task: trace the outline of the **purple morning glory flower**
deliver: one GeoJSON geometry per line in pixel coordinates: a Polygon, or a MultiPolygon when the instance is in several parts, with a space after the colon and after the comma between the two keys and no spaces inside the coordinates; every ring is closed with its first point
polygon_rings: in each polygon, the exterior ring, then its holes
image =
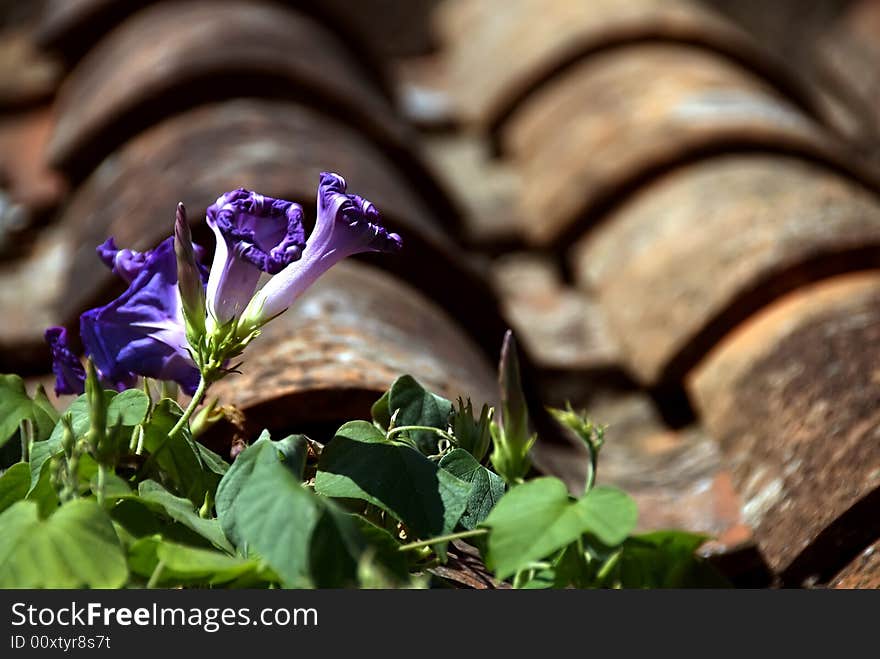
{"type": "MultiPolygon", "coordinates": [[[[177,280],[177,268],[173,237],[169,237],[154,249],[142,254],[132,253],[121,258],[115,257],[112,268],[134,275],[128,288],[121,296],[107,305],[83,313],[80,318],[80,332],[87,353],[93,360],[102,379],[118,387],[130,386],[137,376],[177,381],[188,394],[195,392],[199,379],[199,372],[189,353],[182,316],[177,280]]],[[[108,242],[98,249],[104,248],[107,254],[108,242]]]]}
{"type": "Polygon", "coordinates": [[[262,271],[274,276],[300,257],[306,241],[302,222],[303,212],[300,204],[264,196],[241,188],[222,195],[207,211],[207,221],[216,236],[216,250],[208,282],[206,295],[209,314],[217,324],[221,325],[240,315],[253,295],[262,271]]]}
{"type": "Polygon", "coordinates": [[[83,394],[86,374],[81,362],[68,346],[67,339],[67,330],[62,327],[50,327],[45,332],[44,336],[50,348],[52,356],[52,367],[56,378],[55,391],[56,395],[71,394],[83,394]]]}
{"type": "Polygon", "coordinates": [[[269,280],[263,288],[254,296],[244,315],[247,325],[257,327],[286,310],[302,293],[333,265],[346,257],[363,252],[395,252],[403,246],[399,234],[387,232],[380,224],[380,214],[372,203],[360,196],[346,193],[346,181],[338,174],[323,172],[320,177],[317,199],[318,215],[315,228],[308,240],[301,259],[289,265],[269,280]]]}

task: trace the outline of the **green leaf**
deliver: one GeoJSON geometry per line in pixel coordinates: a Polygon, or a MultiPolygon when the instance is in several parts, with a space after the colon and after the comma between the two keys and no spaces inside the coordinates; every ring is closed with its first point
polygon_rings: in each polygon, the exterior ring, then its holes
{"type": "MultiPolygon", "coordinates": [[[[278,453],[270,442],[262,442],[260,446],[255,444],[240,455],[236,462],[245,458],[250,466],[235,477],[237,493],[233,506],[224,506],[219,510],[224,528],[232,528],[239,547],[246,545],[249,551],[255,551],[273,568],[286,587],[302,587],[308,585],[323,587],[338,587],[354,584],[358,559],[365,545],[357,527],[350,516],[344,514],[329,501],[315,495],[302,486],[297,476],[278,459],[278,453]]],[[[220,492],[227,496],[222,483],[220,492]]]]}
{"type": "Polygon", "coordinates": [[[557,478],[545,477],[529,481],[514,488],[503,497],[483,524],[491,529],[488,541],[488,563],[496,572],[499,578],[504,579],[527,567],[530,563],[544,558],[571,543],[586,533],[590,533],[609,546],[620,544],[634,528],[637,518],[637,506],[624,492],[611,488],[595,488],[579,500],[572,500],[563,482],[557,478]]]}
{"type": "Polygon", "coordinates": [[[263,585],[278,581],[277,576],[262,561],[231,556],[213,550],[192,547],[172,542],[158,536],[152,536],[138,539],[129,549],[129,566],[134,573],[149,580],[162,562],[156,585],[162,587],[187,586],[207,586],[228,585],[239,588],[263,585]]]}
{"type": "Polygon", "coordinates": [[[51,480],[51,461],[45,461],[38,475],[36,484],[32,485],[26,496],[26,500],[35,503],[38,507],[40,516],[44,518],[52,514],[58,507],[60,502],[56,491],[51,480]]]}
{"type": "Polygon", "coordinates": [[[391,416],[389,404],[390,391],[386,391],[373,405],[371,408],[371,419],[383,429],[387,431],[390,425],[390,420],[391,416]]]}
{"type": "MultiPolygon", "coordinates": [[[[169,492],[159,484],[151,480],[147,480],[140,483],[136,500],[154,511],[162,513],[172,520],[181,524],[207,540],[216,547],[232,554],[234,549],[227,539],[217,519],[205,519],[199,516],[191,501],[185,498],[178,497],[169,492]]],[[[136,498],[133,493],[129,498],[136,498]]]]}
{"type": "Polygon", "coordinates": [[[107,427],[111,428],[118,424],[132,427],[144,421],[150,404],[150,398],[140,389],[129,389],[120,393],[111,400],[107,408],[107,427]]]}
{"type": "Polygon", "coordinates": [[[505,484],[502,478],[479,463],[470,453],[463,449],[456,448],[444,456],[439,462],[439,466],[463,481],[472,484],[471,494],[465,511],[460,520],[460,524],[466,529],[470,530],[483,522],[504,494],[505,490],[505,484]]]}
{"type": "Polygon", "coordinates": [[[27,463],[20,462],[7,469],[0,477],[0,512],[4,511],[16,502],[25,498],[30,486],[30,469],[27,463]]]}
{"type": "Polygon", "coordinates": [[[194,442],[204,465],[209,471],[221,478],[228,470],[230,465],[222,457],[205,446],[198,442],[194,442]]]}
{"type": "Polygon", "coordinates": [[[694,553],[710,536],[680,531],[657,531],[630,537],[625,541],[615,569],[611,572],[603,585],[617,586],[625,588],[670,588],[731,587],[730,583],[704,559],[694,553]]]}
{"type": "Polygon", "coordinates": [[[359,515],[351,514],[352,518],[359,529],[361,534],[366,540],[369,547],[365,552],[370,563],[382,569],[386,575],[400,583],[409,583],[410,576],[408,559],[415,557],[412,553],[398,551],[401,544],[390,532],[376,525],[359,515]]]}
{"type": "Polygon", "coordinates": [[[116,525],[120,536],[128,545],[140,538],[158,535],[168,540],[187,545],[209,549],[215,549],[214,545],[207,539],[184,525],[175,521],[170,517],[158,506],[142,501],[136,496],[118,498],[108,512],[116,525]]]}
{"type": "MultiPolygon", "coordinates": [[[[116,499],[130,495],[132,491],[127,481],[109,470],[107,474],[105,474],[104,489],[105,500],[112,505],[116,499]]],[[[88,484],[90,491],[94,493],[98,491],[98,474],[97,471],[88,479],[88,484]]]]}
{"type": "Polygon", "coordinates": [[[37,386],[33,400],[35,408],[35,441],[43,441],[49,437],[60,418],[59,414],[52,403],[49,399],[43,386],[41,384],[37,386]]]}
{"type": "Polygon", "coordinates": [[[236,545],[241,546],[242,540],[236,526],[238,516],[235,510],[238,498],[242,490],[251,479],[255,467],[262,462],[274,463],[282,460],[296,478],[301,479],[307,454],[307,443],[304,435],[292,435],[278,442],[271,440],[268,432],[264,431],[255,443],[240,454],[226,472],[217,488],[215,507],[223,529],[227,537],[236,545]]]}
{"type": "Polygon", "coordinates": [[[587,531],[597,538],[607,546],[620,545],[635,527],[638,517],[638,510],[636,504],[631,497],[621,490],[611,487],[604,486],[593,489],[580,499],[577,503],[588,525],[587,531]]]}
{"type": "MultiPolygon", "coordinates": [[[[402,375],[393,383],[389,393],[388,406],[392,416],[396,413],[395,426],[418,425],[446,430],[452,410],[451,402],[424,389],[415,379],[408,375],[402,375]]],[[[438,434],[428,431],[409,431],[409,435],[423,453],[430,455],[437,453],[438,434]]]]}
{"type": "MultiPolygon", "coordinates": [[[[35,442],[32,447],[30,459],[31,471],[31,490],[36,487],[44,463],[52,457],[62,451],[63,424],[56,424],[51,434],[47,440],[35,442]]],[[[90,429],[89,404],[85,395],[81,395],[74,400],[64,413],[70,415],[75,438],[81,438],[90,429]]],[[[117,395],[116,391],[106,390],[103,392],[105,405],[109,406],[117,395]]]]}
{"type": "MultiPolygon", "coordinates": [[[[453,530],[467,506],[471,490],[471,484],[464,482],[408,446],[389,441],[372,425],[363,421],[355,421],[343,425],[322,453],[315,480],[315,491],[326,496],[363,500],[374,504],[395,516],[420,538],[424,539],[449,533],[453,530]]],[[[443,556],[443,547],[438,550],[443,556]]]]}
{"type": "Polygon", "coordinates": [[[150,419],[144,426],[144,447],[151,453],[150,462],[154,463],[152,474],[176,493],[187,498],[196,506],[202,506],[207,493],[213,497],[221,476],[204,464],[202,453],[191,436],[187,426],[171,440],[167,436],[184,412],[173,400],[165,398],[161,400],[154,409],[150,419]]]}
{"type": "Polygon", "coordinates": [[[41,521],[36,504],[25,501],[17,502],[0,515],[0,527],[4,530],[0,536],[0,588],[119,588],[127,582],[128,572],[125,556],[110,519],[106,512],[94,501],[79,499],[65,504],[47,519],[41,521]]]}
{"type": "Polygon", "coordinates": [[[36,402],[28,396],[23,379],[17,375],[0,375],[0,446],[4,445],[13,437],[17,435],[21,421],[29,418],[34,422],[36,437],[47,436],[57,421],[57,415],[43,393],[36,402]]]}

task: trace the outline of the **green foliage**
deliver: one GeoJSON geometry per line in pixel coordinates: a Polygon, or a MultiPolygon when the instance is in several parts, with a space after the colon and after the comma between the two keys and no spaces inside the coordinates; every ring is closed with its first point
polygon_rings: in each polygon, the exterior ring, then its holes
{"type": "Polygon", "coordinates": [[[187,499],[173,495],[157,483],[151,480],[140,482],[137,494],[128,494],[117,497],[118,502],[128,499],[134,500],[148,509],[182,525],[209,542],[213,546],[230,553],[234,551],[232,546],[223,532],[217,519],[206,519],[199,516],[192,503],[187,499]]]}
{"type": "Polygon", "coordinates": [[[132,572],[148,581],[152,586],[161,587],[196,586],[223,586],[237,588],[251,588],[269,585],[279,580],[264,561],[233,556],[213,550],[197,548],[168,541],[160,536],[156,535],[139,539],[129,547],[128,560],[132,572]]]}
{"type": "Polygon", "coordinates": [[[355,421],[343,425],[321,455],[315,480],[315,492],[329,497],[359,499],[374,504],[392,515],[421,539],[449,533],[453,530],[467,507],[472,486],[445,470],[406,444],[389,440],[370,423],[355,421]]]}
{"type": "Polygon", "coordinates": [[[490,531],[488,543],[488,563],[501,578],[507,578],[590,533],[607,545],[619,545],[633,529],[637,520],[637,508],[631,498],[621,491],[611,488],[596,488],[577,500],[571,498],[563,482],[553,477],[541,477],[515,487],[499,502],[484,522],[490,531]]]}
{"type": "Polygon", "coordinates": [[[27,463],[20,462],[7,469],[0,477],[0,513],[1,513],[15,503],[25,498],[30,488],[30,469],[27,463]]]}
{"type": "Polygon", "coordinates": [[[27,394],[23,380],[18,375],[0,375],[0,448],[17,435],[22,421],[28,420],[33,423],[37,438],[43,438],[47,436],[58,421],[58,416],[41,387],[33,399],[27,394]]]}
{"type": "Polygon", "coordinates": [[[729,583],[706,562],[696,555],[696,551],[709,537],[705,535],[674,531],[659,531],[633,536],[625,540],[612,565],[607,569],[601,585],[612,587],[635,588],[684,588],[707,587],[730,587],[729,583]]]}
{"type": "Polygon", "coordinates": [[[466,529],[473,529],[486,519],[488,515],[504,494],[505,490],[505,484],[502,478],[482,465],[467,451],[461,448],[456,448],[444,456],[439,463],[440,468],[447,471],[463,481],[471,484],[472,488],[465,511],[460,520],[461,526],[466,529]]]}
{"type": "Polygon", "coordinates": [[[124,585],[128,577],[128,570],[124,553],[109,517],[96,502],[85,500],[74,500],[62,506],[49,519],[41,519],[36,504],[25,501],[19,501],[0,514],[0,527],[4,530],[0,536],[0,588],[118,588],[124,585]]]}
{"type": "Polygon", "coordinates": [[[340,587],[355,584],[358,561],[368,545],[357,522],[331,501],[315,495],[301,484],[301,474],[291,469],[291,455],[295,456],[303,442],[298,440],[279,447],[284,442],[273,442],[264,436],[240,455],[221,483],[218,493],[218,511],[222,526],[241,550],[261,556],[278,574],[283,585],[289,587],[340,587]]]}
{"type": "MultiPolygon", "coordinates": [[[[442,430],[447,430],[452,409],[452,403],[445,399],[424,389],[415,379],[407,374],[396,379],[388,393],[388,409],[396,427],[409,426],[425,426],[442,430]]],[[[423,430],[413,430],[406,432],[417,448],[426,455],[436,454],[439,436],[435,433],[423,430]]]]}
{"type": "Polygon", "coordinates": [[[596,457],[604,439],[603,429],[572,410],[550,410],[559,422],[582,439],[591,450],[593,468],[582,496],[573,498],[560,480],[548,477],[528,478],[533,441],[513,338],[507,336],[500,365],[502,414],[483,404],[477,419],[470,399],[457,405],[427,390],[411,376],[401,376],[371,408],[372,421],[345,422],[324,447],[299,434],[274,441],[266,431],[231,464],[195,440],[190,427],[191,414],[168,397],[153,401],[145,390],[101,391],[91,364],[85,395],[76,398],[60,416],[41,390],[29,398],[19,377],[0,376],[0,455],[8,468],[0,474],[0,587],[224,587],[228,588],[307,587],[418,588],[429,584],[431,568],[446,560],[448,543],[457,539],[473,543],[498,578],[510,580],[518,588],[679,587],[727,585],[695,552],[706,537],[672,530],[632,536],[638,511],[630,497],[614,488],[593,487],[596,457]]]}
{"type": "Polygon", "coordinates": [[[221,476],[213,469],[207,467],[203,458],[204,450],[199,448],[192,438],[188,426],[176,437],[169,439],[168,434],[184,413],[174,401],[164,398],[154,409],[149,420],[144,425],[144,446],[150,454],[146,472],[157,479],[174,492],[189,499],[193,504],[200,506],[207,496],[213,497],[221,476]]]}
{"type": "Polygon", "coordinates": [[[241,494],[245,488],[253,479],[253,473],[258,464],[282,461],[297,479],[301,480],[306,451],[306,443],[304,435],[294,435],[277,442],[270,439],[269,432],[264,432],[257,441],[239,456],[223,477],[217,489],[216,508],[220,524],[227,537],[236,545],[243,545],[244,539],[237,529],[238,520],[244,516],[235,510],[241,494]]]}

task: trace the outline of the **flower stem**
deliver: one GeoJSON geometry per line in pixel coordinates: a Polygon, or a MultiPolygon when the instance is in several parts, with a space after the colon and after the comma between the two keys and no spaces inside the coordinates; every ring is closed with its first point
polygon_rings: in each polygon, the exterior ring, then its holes
{"type": "Polygon", "coordinates": [[[471,530],[439,536],[422,541],[407,544],[399,547],[399,551],[408,551],[448,541],[487,534],[489,530],[480,528],[471,530]]]}
{"type": "Polygon", "coordinates": [[[205,378],[201,377],[197,388],[191,400],[183,414],[175,425],[168,433],[168,441],[172,439],[188,424],[189,420],[198,406],[202,401],[206,392],[207,387],[205,378]]]}
{"type": "Polygon", "coordinates": [[[204,398],[207,388],[206,378],[201,377],[197,388],[190,402],[180,418],[172,428],[163,442],[149,456],[141,468],[139,473],[143,474],[153,462],[159,453],[161,453],[182,430],[187,425],[195,410],[204,398]]]}

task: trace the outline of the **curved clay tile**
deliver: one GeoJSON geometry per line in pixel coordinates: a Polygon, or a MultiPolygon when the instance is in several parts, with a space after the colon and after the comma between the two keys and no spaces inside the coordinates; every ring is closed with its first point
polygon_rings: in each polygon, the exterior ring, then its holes
{"type": "Polygon", "coordinates": [[[880,443],[876,438],[880,423],[878,363],[880,348],[880,270],[834,278],[794,292],[738,328],[704,360],[690,379],[690,388],[707,428],[718,441],[743,503],[743,515],[770,567],[789,585],[799,585],[810,579],[827,580],[880,534],[876,508],[880,495],[880,443]]]}
{"type": "Polygon", "coordinates": [[[580,286],[595,292],[612,335],[616,337],[626,364],[644,384],[679,380],[727,331],[782,293],[835,272],[864,268],[880,260],[880,202],[873,193],[825,168],[793,158],[755,155],[711,159],[677,170],[643,189],[573,248],[573,268],[580,286]]]}
{"type": "Polygon", "coordinates": [[[577,65],[533,96],[507,125],[502,137],[525,184],[521,188],[522,217],[527,219],[523,227],[529,239],[537,245],[560,248],[603,215],[607,208],[647,181],[675,165],[727,151],[762,151],[800,154],[807,158],[823,160],[876,184],[880,179],[876,173],[867,171],[816,123],[748,72],[711,53],[684,46],[655,44],[635,46],[598,55],[577,65]]]}
{"type": "Polygon", "coordinates": [[[451,91],[464,118],[495,132],[516,113],[524,100],[570,66],[599,52],[628,44],[654,42],[689,44],[721,53],[753,70],[807,109],[813,105],[813,91],[761,48],[744,32],[720,15],[690,0],[512,0],[501,6],[491,0],[456,0],[440,7],[437,23],[445,41],[451,91]]]}

